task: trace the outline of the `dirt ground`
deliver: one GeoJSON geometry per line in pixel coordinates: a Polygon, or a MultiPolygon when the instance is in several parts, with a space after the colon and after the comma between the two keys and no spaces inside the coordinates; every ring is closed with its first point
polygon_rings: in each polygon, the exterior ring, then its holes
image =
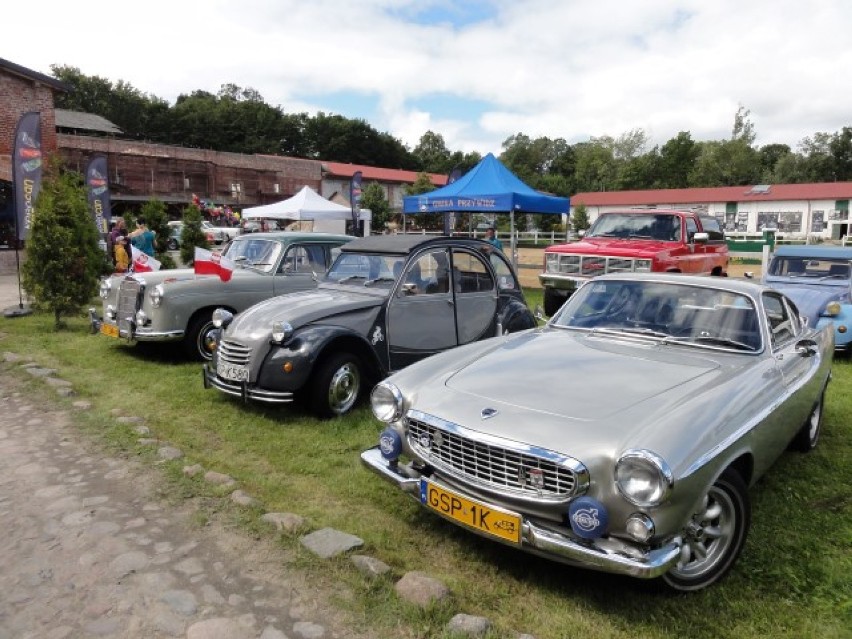
{"type": "MultiPolygon", "coordinates": [[[[543,267],[544,249],[520,248],[518,251],[518,274],[522,286],[532,288],[541,288],[538,276],[543,267]]],[[[756,278],[759,278],[761,274],[761,264],[747,264],[733,263],[729,265],[728,272],[729,276],[734,277],[743,277],[746,272],[753,272],[756,278]]]]}

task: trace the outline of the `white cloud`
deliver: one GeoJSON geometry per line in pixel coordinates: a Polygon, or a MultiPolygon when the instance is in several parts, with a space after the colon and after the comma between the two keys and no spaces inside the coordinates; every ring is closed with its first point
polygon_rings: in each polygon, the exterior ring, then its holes
{"type": "Polygon", "coordinates": [[[173,101],[178,94],[200,89],[215,92],[225,82],[257,88],[267,101],[291,111],[335,110],[323,105],[323,95],[355,91],[375,97],[379,107],[374,113],[347,113],[391,133],[413,147],[427,129],[442,134],[450,150],[499,152],[502,140],[515,133],[564,138],[571,142],[643,128],[657,145],[686,130],[697,140],[729,137],[738,104],[750,109],[759,144],[777,142],[795,146],[803,137],[852,125],[848,113],[851,90],[844,71],[852,68],[852,51],[847,43],[852,20],[851,4],[825,0],[811,2],[756,0],[749,2],[690,0],[678,3],[661,0],[631,3],[614,0],[552,2],[548,0],[493,0],[494,16],[469,26],[453,27],[453,4],[444,1],[366,0],[355,4],[339,0],[247,0],[169,2],[152,0],[143,5],[98,2],[84,11],[62,0],[40,2],[38,23],[27,18],[27,4],[5,7],[4,22],[22,27],[4,30],[3,58],[46,73],[52,63],[77,66],[86,74],[126,80],[140,90],[173,101]],[[438,94],[489,105],[486,113],[467,121],[425,112],[417,99],[438,94]],[[445,6],[447,20],[426,26],[400,17],[445,6]]]}

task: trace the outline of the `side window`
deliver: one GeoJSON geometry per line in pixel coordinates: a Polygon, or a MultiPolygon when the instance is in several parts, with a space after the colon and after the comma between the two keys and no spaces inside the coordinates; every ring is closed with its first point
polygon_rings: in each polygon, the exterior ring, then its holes
{"type": "Polygon", "coordinates": [[[449,257],[446,250],[436,250],[420,255],[410,266],[405,278],[417,276],[423,284],[418,287],[418,292],[425,294],[444,294],[449,292],[449,257]]]}
{"type": "Polygon", "coordinates": [[[686,224],[687,238],[687,243],[692,243],[694,238],[695,233],[698,231],[697,223],[696,223],[694,218],[690,217],[686,217],[685,220],[686,224]]]}
{"type": "Polygon", "coordinates": [[[763,294],[764,307],[767,321],[770,331],[771,341],[774,349],[792,339],[795,335],[795,326],[788,309],[780,295],[769,293],[763,294]]]}
{"type": "Polygon", "coordinates": [[[279,273],[304,274],[321,273],[326,270],[324,250],[321,245],[294,245],[289,247],[279,267],[279,273]]]}
{"type": "Polygon", "coordinates": [[[709,241],[714,242],[724,241],[724,233],[718,221],[715,217],[700,217],[703,230],[708,233],[709,241]]]}
{"type": "Polygon", "coordinates": [[[453,284],[455,292],[461,294],[492,291],[494,287],[494,282],[490,272],[485,263],[476,255],[465,252],[453,251],[453,284]]]}
{"type": "Polygon", "coordinates": [[[800,335],[804,329],[801,318],[801,315],[798,309],[792,301],[788,298],[786,302],[789,308],[789,312],[792,330],[795,336],[800,335]]]}
{"type": "Polygon", "coordinates": [[[496,252],[489,253],[489,260],[497,278],[497,285],[500,290],[515,290],[519,287],[511,268],[505,258],[496,252]]]}

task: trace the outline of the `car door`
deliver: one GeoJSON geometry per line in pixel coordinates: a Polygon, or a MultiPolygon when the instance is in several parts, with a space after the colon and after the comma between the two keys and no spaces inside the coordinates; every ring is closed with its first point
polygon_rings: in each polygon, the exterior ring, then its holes
{"type": "Polygon", "coordinates": [[[496,283],[489,268],[480,256],[469,251],[455,248],[452,252],[452,290],[455,296],[455,307],[458,345],[470,343],[486,336],[492,336],[491,331],[494,325],[498,301],[496,283]]]}
{"type": "Polygon", "coordinates": [[[764,314],[769,329],[770,349],[784,389],[776,389],[775,397],[781,406],[772,412],[776,417],[774,423],[766,424],[761,435],[761,445],[757,448],[762,454],[755,459],[756,473],[761,473],[781,453],[809,415],[812,407],[807,398],[812,395],[804,391],[804,386],[813,378],[813,372],[820,364],[820,355],[804,356],[798,350],[799,343],[803,336],[804,328],[799,319],[798,312],[787,299],[777,292],[764,292],[763,297],[764,314]]]}
{"type": "Polygon", "coordinates": [[[312,289],[318,284],[314,277],[324,274],[328,267],[329,251],[327,245],[311,243],[309,244],[293,244],[287,247],[275,273],[274,286],[275,295],[312,289]]]}
{"type": "Polygon", "coordinates": [[[435,248],[413,256],[406,264],[388,303],[386,315],[390,370],[397,370],[429,355],[454,347],[458,344],[456,332],[455,305],[454,296],[450,283],[450,270],[449,251],[445,248],[435,248]]]}

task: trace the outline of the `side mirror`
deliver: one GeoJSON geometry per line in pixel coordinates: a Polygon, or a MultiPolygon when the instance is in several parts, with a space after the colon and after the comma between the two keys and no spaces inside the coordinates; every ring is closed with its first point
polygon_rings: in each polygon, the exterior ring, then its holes
{"type": "Polygon", "coordinates": [[[409,282],[407,283],[403,283],[400,289],[404,295],[413,295],[417,293],[417,284],[409,282]]]}
{"type": "Polygon", "coordinates": [[[578,237],[583,238],[586,234],[586,230],[584,229],[582,230],[578,230],[577,233],[578,237]]]}
{"type": "Polygon", "coordinates": [[[802,340],[796,344],[796,353],[802,357],[810,357],[815,356],[818,352],[818,346],[816,342],[812,340],[802,340]]]}
{"type": "Polygon", "coordinates": [[[754,272],[750,271],[746,271],[748,272],[744,272],[744,277],[748,279],[753,279],[754,277],[754,272]]]}
{"type": "Polygon", "coordinates": [[[544,313],[544,311],[541,305],[536,305],[534,312],[534,317],[540,322],[546,323],[547,319],[544,313]]]}
{"type": "Polygon", "coordinates": [[[696,232],[693,236],[693,242],[696,244],[704,244],[708,243],[709,239],[709,234],[705,232],[696,232]]]}

